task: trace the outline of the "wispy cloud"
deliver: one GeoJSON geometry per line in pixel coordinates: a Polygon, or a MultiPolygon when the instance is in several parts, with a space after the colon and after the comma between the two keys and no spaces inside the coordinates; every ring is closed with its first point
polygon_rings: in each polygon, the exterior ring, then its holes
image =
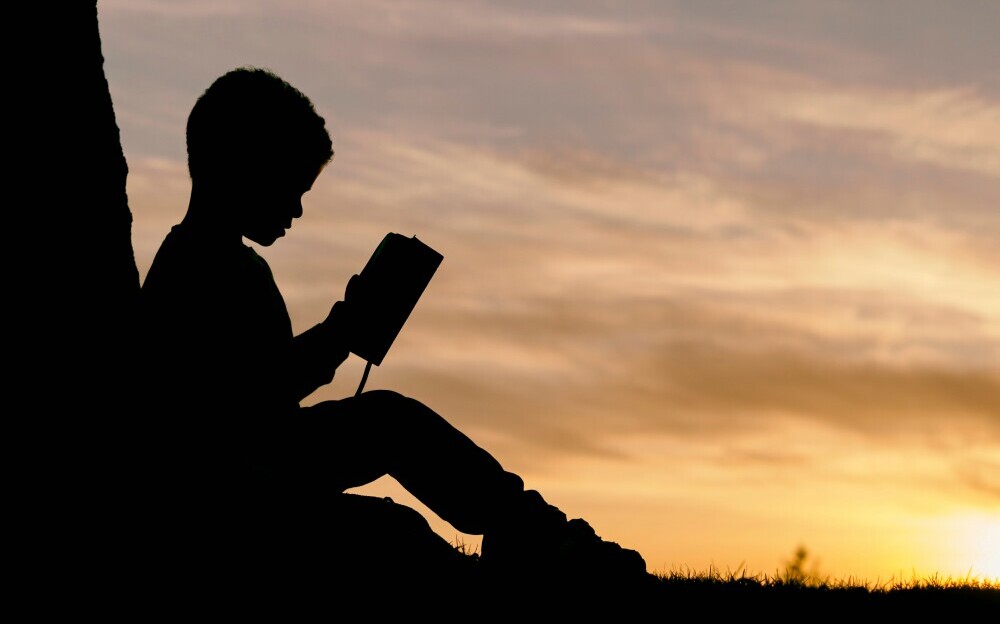
{"type": "Polygon", "coordinates": [[[239,0],[103,0],[99,7],[101,15],[121,13],[142,15],[154,18],[175,18],[198,19],[209,17],[240,17],[260,11],[261,7],[257,2],[247,2],[239,0]]]}
{"type": "Polygon", "coordinates": [[[1000,177],[1000,103],[987,100],[970,91],[902,92],[853,92],[840,90],[833,92],[783,94],[771,103],[774,109],[796,121],[844,130],[861,130],[884,136],[890,154],[895,158],[971,170],[993,177],[1000,177]]]}

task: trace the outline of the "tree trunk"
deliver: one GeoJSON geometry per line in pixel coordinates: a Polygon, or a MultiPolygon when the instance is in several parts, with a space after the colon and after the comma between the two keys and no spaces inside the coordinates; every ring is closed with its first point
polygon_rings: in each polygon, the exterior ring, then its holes
{"type": "Polygon", "coordinates": [[[13,79],[7,92],[14,105],[11,153],[14,162],[5,214],[9,243],[17,243],[17,255],[8,257],[15,290],[8,302],[11,390],[6,419],[19,427],[9,439],[15,446],[14,510],[23,522],[17,541],[29,567],[43,573],[48,581],[79,574],[74,583],[98,584],[96,565],[111,555],[128,499],[128,458],[131,446],[123,425],[129,421],[133,408],[129,339],[140,285],[131,242],[131,217],[125,187],[127,169],[103,64],[96,0],[61,3],[31,3],[27,16],[12,21],[20,35],[13,79]]]}

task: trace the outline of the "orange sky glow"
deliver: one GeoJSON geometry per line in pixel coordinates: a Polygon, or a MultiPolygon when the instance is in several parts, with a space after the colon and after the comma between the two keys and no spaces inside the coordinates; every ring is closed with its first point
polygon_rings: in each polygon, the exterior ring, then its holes
{"type": "MultiPolygon", "coordinates": [[[[274,270],[297,331],[320,321],[387,231],[417,236],[445,255],[442,266],[367,388],[393,388],[431,405],[572,517],[585,517],[601,536],[641,551],[651,571],[728,569],[775,575],[801,544],[815,573],[836,579],[903,580],[930,575],[1000,579],[1000,70],[1000,4],[981,2],[604,2],[319,1],[101,0],[98,7],[106,69],[128,165],[134,248],[141,278],[168,229],[184,215],[189,191],[183,129],[190,107],[215,77],[239,65],[267,66],[309,95],[331,131],[336,155],[304,200],[305,214],[287,236],[262,253],[274,270]]],[[[417,506],[445,538],[477,548],[480,538],[456,532],[387,478],[362,489],[417,506]]],[[[360,379],[363,363],[352,357],[308,403],[351,395],[360,379]]]]}

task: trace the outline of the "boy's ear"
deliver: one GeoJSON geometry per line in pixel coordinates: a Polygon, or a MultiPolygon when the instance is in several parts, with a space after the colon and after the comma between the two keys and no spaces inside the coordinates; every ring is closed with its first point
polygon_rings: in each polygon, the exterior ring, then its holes
{"type": "Polygon", "coordinates": [[[209,181],[209,186],[217,190],[225,192],[229,194],[237,193],[241,190],[247,188],[249,181],[254,179],[258,175],[251,171],[246,171],[237,166],[218,169],[209,181]]]}

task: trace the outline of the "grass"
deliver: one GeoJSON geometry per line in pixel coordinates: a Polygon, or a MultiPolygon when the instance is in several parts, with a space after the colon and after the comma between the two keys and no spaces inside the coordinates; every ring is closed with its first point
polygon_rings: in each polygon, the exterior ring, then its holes
{"type": "Polygon", "coordinates": [[[862,591],[875,594],[906,591],[981,590],[988,592],[1000,592],[1000,580],[983,579],[970,575],[958,577],[936,575],[924,578],[916,577],[906,580],[892,578],[872,581],[850,577],[842,579],[797,574],[794,569],[769,575],[761,573],[751,575],[741,567],[736,570],[723,572],[711,566],[708,571],[698,572],[688,569],[653,574],[661,584],[678,586],[691,585],[741,586],[753,585],[765,589],[814,589],[828,591],[842,590],[849,591],[862,591]]]}
{"type": "Polygon", "coordinates": [[[654,575],[656,580],[645,598],[648,605],[669,604],[674,607],[702,609],[709,605],[716,613],[743,614],[751,613],[824,614],[850,615],[866,618],[874,614],[897,619],[902,617],[923,619],[929,612],[972,615],[991,612],[1000,614],[1000,582],[972,577],[934,576],[923,578],[875,580],[820,578],[803,574],[793,568],[772,575],[752,574],[740,569],[734,572],[712,568],[702,572],[683,570],[654,575]]]}
{"type": "MultiPolygon", "coordinates": [[[[648,582],[641,586],[613,589],[602,586],[562,582],[557,578],[534,594],[543,599],[551,589],[556,597],[552,604],[563,610],[571,603],[581,615],[588,615],[592,608],[622,607],[621,620],[630,621],[632,616],[660,611],[700,614],[711,620],[756,614],[784,618],[835,614],[841,617],[880,617],[925,619],[929,613],[965,614],[971,616],[988,613],[1000,614],[1000,579],[989,580],[968,575],[964,577],[939,576],[868,581],[851,577],[840,579],[822,576],[806,569],[807,552],[800,547],[784,567],[773,574],[750,573],[742,565],[734,571],[712,567],[703,571],[682,569],[650,574],[648,582]]],[[[475,558],[479,555],[463,547],[460,551],[475,558]]]]}
{"type": "Polygon", "coordinates": [[[1000,579],[984,579],[968,574],[964,577],[934,575],[926,578],[914,576],[907,580],[892,578],[885,580],[877,579],[873,581],[851,577],[839,579],[821,575],[815,566],[808,570],[809,553],[804,546],[799,546],[788,561],[783,571],[776,571],[773,576],[762,574],[749,575],[743,563],[734,571],[723,572],[714,566],[703,572],[695,572],[688,568],[654,575],[661,581],[667,583],[697,582],[726,584],[733,583],[746,584],[755,583],[763,587],[788,587],[836,590],[865,591],[871,593],[882,593],[896,591],[976,590],[1000,591],[1000,579]]]}

